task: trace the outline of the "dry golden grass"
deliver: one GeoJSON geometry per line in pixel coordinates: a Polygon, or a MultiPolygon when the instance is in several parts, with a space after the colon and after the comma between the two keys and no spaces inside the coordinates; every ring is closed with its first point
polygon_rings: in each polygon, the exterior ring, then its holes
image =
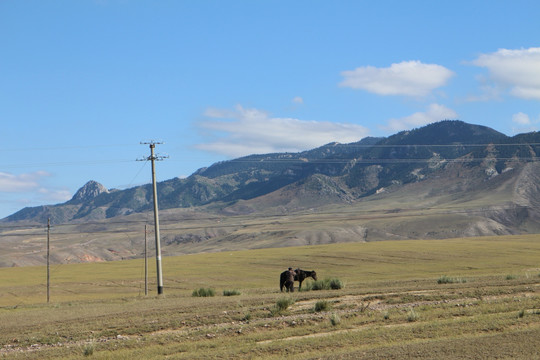
{"type": "Polygon", "coordinates": [[[42,359],[52,358],[144,359],[255,359],[399,359],[408,358],[431,359],[537,359],[540,346],[540,239],[536,236],[516,236],[425,241],[394,241],[371,243],[354,243],[202,254],[164,258],[163,265],[165,280],[165,296],[155,296],[154,262],[150,261],[151,295],[143,296],[143,262],[139,260],[104,263],[55,266],[52,272],[51,304],[45,304],[45,267],[0,268],[0,357],[42,359]],[[319,278],[332,277],[342,279],[345,289],[279,294],[278,283],[279,272],[289,266],[318,270],[319,278]],[[199,288],[214,288],[217,296],[205,298],[192,297],[192,291],[199,288]],[[282,298],[291,298],[293,304],[278,313],[271,311],[282,298]],[[461,282],[437,284],[441,276],[465,279],[461,282]],[[222,291],[237,288],[241,294],[236,296],[223,296],[222,291]],[[315,311],[316,304],[325,301],[328,305],[328,311],[315,311]]]}

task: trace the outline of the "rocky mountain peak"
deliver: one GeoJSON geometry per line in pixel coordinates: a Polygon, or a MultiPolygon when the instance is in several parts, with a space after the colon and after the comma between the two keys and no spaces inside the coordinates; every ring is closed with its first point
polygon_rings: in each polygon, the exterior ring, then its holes
{"type": "Polygon", "coordinates": [[[71,202],[84,202],[92,199],[103,193],[108,193],[109,191],[101,184],[95,181],[89,181],[82,187],[77,191],[71,200],[71,202]]]}

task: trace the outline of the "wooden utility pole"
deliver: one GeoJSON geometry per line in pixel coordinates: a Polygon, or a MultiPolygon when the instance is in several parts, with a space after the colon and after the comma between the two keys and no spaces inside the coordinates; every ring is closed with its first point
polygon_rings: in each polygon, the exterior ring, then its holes
{"type": "Polygon", "coordinates": [[[145,223],[145,228],[144,247],[144,257],[145,277],[145,296],[149,295],[148,294],[148,266],[147,247],[147,226],[145,223]]]}
{"type": "Polygon", "coordinates": [[[50,301],[50,218],[48,218],[47,229],[47,303],[51,302],[50,301]]]}
{"type": "Polygon", "coordinates": [[[158,204],[157,191],[157,187],[155,171],[155,161],[163,160],[167,156],[157,156],[154,154],[155,144],[162,144],[162,142],[157,142],[151,141],[149,142],[141,142],[141,144],[148,144],[151,151],[151,155],[144,160],[150,160],[152,167],[153,200],[154,204],[154,214],[155,236],[156,256],[157,278],[157,290],[159,296],[163,293],[163,281],[161,260],[161,249],[160,242],[159,221],[158,204]]]}

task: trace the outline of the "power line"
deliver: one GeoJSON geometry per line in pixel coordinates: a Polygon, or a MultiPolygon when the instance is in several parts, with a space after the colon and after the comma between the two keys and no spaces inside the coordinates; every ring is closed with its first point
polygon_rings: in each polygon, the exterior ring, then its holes
{"type": "Polygon", "coordinates": [[[62,162],[38,163],[31,163],[3,164],[2,167],[3,169],[8,168],[21,168],[28,167],[59,166],[76,166],[97,165],[110,164],[127,163],[131,163],[133,160],[118,159],[114,160],[108,159],[106,160],[98,160],[84,161],[62,162]]]}
{"type": "Polygon", "coordinates": [[[288,159],[237,159],[220,162],[225,163],[229,162],[234,163],[286,163],[309,164],[329,164],[352,163],[350,162],[359,163],[418,163],[431,162],[464,163],[493,160],[502,161],[520,161],[539,162],[540,158],[534,157],[520,157],[518,158],[498,157],[480,158],[457,158],[453,159],[443,158],[381,158],[366,158],[344,159],[321,158],[313,159],[302,158],[288,159]]]}
{"type": "Polygon", "coordinates": [[[84,145],[62,146],[52,146],[34,147],[14,148],[8,147],[10,148],[4,148],[0,147],[2,152],[13,151],[19,152],[38,151],[53,150],[51,151],[58,150],[86,149],[98,148],[101,149],[106,148],[129,147],[133,147],[135,144],[116,144],[106,143],[108,144],[96,145],[84,145]]]}

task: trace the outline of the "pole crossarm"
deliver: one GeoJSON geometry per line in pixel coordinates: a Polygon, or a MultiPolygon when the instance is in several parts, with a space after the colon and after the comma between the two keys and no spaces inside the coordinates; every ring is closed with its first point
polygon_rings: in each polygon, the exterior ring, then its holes
{"type": "MultiPolygon", "coordinates": [[[[161,155],[157,154],[157,155],[152,152],[150,156],[138,159],[136,160],[139,161],[161,161],[168,158],[170,157],[167,155],[161,155]]],[[[140,142],[141,145],[149,145],[151,149],[155,149],[155,145],[163,144],[165,143],[161,141],[157,141],[151,140],[147,142],[140,142]]]]}

